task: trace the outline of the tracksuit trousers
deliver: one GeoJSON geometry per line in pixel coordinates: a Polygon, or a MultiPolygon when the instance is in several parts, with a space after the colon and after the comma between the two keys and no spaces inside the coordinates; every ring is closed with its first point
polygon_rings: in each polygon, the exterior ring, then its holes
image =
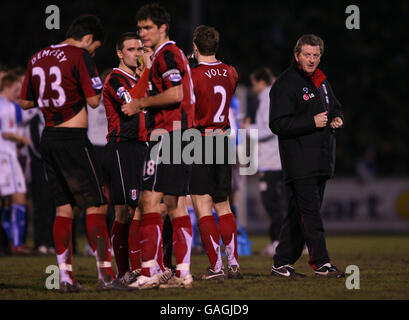
{"type": "Polygon", "coordinates": [[[289,264],[292,265],[298,260],[302,253],[305,242],[309,251],[309,263],[315,270],[330,261],[326,247],[325,233],[320,213],[320,209],[322,204],[326,182],[326,178],[322,177],[313,177],[304,179],[294,180],[286,185],[286,192],[288,203],[288,212],[284,219],[280,233],[279,242],[276,255],[274,257],[274,265],[277,267],[289,264]]]}

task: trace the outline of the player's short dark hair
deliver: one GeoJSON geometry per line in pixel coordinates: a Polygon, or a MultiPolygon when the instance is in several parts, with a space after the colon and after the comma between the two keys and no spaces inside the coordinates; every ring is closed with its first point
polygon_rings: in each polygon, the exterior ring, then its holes
{"type": "Polygon", "coordinates": [[[166,36],[169,36],[169,31],[171,19],[170,15],[166,10],[165,8],[156,3],[150,3],[141,7],[138,11],[136,15],[136,20],[137,22],[145,20],[150,19],[152,20],[154,24],[158,26],[158,28],[162,26],[164,24],[167,26],[166,31],[166,36]]]}
{"type": "Polygon", "coordinates": [[[2,90],[7,87],[11,87],[14,83],[19,81],[19,78],[14,73],[10,72],[9,72],[2,78],[0,86],[0,91],[4,91],[2,90]]]}
{"type": "Polygon", "coordinates": [[[17,76],[18,77],[24,76],[25,74],[25,69],[23,67],[19,66],[17,67],[16,67],[10,70],[10,72],[17,76]]]}
{"type": "Polygon", "coordinates": [[[197,47],[200,54],[206,56],[210,56],[216,54],[219,44],[219,35],[218,31],[214,28],[209,26],[201,25],[194,30],[193,37],[193,41],[197,47]]]}
{"type": "Polygon", "coordinates": [[[256,81],[264,81],[268,86],[272,84],[274,82],[275,78],[275,76],[270,69],[271,68],[266,67],[262,67],[257,69],[249,76],[254,79],[256,81]]]}
{"type": "Polygon", "coordinates": [[[127,33],[123,33],[119,38],[116,43],[116,49],[118,50],[122,50],[124,47],[124,43],[126,40],[135,39],[140,39],[139,34],[138,36],[137,32],[125,32],[127,33]]]}
{"type": "Polygon", "coordinates": [[[324,43],[322,39],[320,37],[313,34],[307,34],[303,35],[298,39],[294,48],[294,53],[298,55],[301,51],[302,46],[305,45],[315,46],[319,46],[321,56],[323,55],[324,51],[324,43]]]}
{"type": "Polygon", "coordinates": [[[101,21],[97,16],[88,14],[86,15],[82,15],[76,18],[71,24],[68,29],[66,34],[66,38],[72,38],[75,40],[80,40],[84,36],[88,34],[93,34],[93,41],[99,41],[103,42],[104,38],[104,32],[101,21]]]}
{"type": "Polygon", "coordinates": [[[0,65],[0,72],[6,72],[10,69],[8,67],[4,65],[0,65]]]}

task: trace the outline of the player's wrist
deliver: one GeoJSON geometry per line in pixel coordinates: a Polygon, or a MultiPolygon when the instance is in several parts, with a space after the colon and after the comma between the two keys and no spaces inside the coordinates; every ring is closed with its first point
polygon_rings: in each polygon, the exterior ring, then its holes
{"type": "Polygon", "coordinates": [[[146,108],[150,106],[147,104],[147,98],[141,98],[140,103],[141,108],[146,108]]]}

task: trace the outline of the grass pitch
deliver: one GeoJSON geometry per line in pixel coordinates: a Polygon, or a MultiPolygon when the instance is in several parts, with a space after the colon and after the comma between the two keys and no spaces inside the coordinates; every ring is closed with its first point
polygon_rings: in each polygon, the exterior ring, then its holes
{"type": "MultiPolygon", "coordinates": [[[[308,265],[306,256],[302,256],[295,266],[298,272],[307,274],[308,278],[296,280],[283,279],[270,276],[271,258],[263,257],[258,254],[267,242],[267,237],[254,236],[250,238],[253,243],[253,255],[248,257],[240,257],[241,268],[245,278],[241,280],[227,280],[222,283],[196,280],[192,289],[160,289],[125,292],[97,292],[93,290],[89,292],[76,294],[61,294],[56,290],[46,290],[44,281],[48,275],[44,272],[48,265],[56,265],[56,258],[52,256],[10,257],[0,257],[0,299],[77,299],[81,300],[100,299],[125,300],[131,299],[166,300],[319,300],[333,299],[338,300],[375,299],[409,299],[409,235],[378,236],[354,236],[327,236],[327,246],[333,264],[344,270],[349,265],[357,265],[360,271],[360,290],[348,290],[345,285],[346,279],[314,279],[312,270],[308,265]]],[[[95,288],[97,274],[94,258],[77,255],[73,259],[74,272],[81,284],[89,288],[95,288]]],[[[208,265],[207,255],[192,255],[191,267],[193,275],[199,277],[208,265]]],[[[83,239],[79,244],[80,249],[84,243],[83,239]]]]}

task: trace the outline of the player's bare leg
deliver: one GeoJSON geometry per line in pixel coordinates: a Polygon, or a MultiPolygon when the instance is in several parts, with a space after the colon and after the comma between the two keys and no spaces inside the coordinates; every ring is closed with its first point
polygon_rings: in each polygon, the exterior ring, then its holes
{"type": "Polygon", "coordinates": [[[174,251],[176,260],[176,270],[175,274],[167,283],[161,284],[160,288],[172,288],[176,287],[191,288],[193,280],[190,271],[191,244],[192,238],[192,227],[189,214],[188,214],[186,204],[186,196],[174,196],[166,195],[164,198],[164,202],[166,206],[172,222],[174,251]]]}
{"type": "Polygon", "coordinates": [[[238,260],[237,247],[237,225],[236,220],[231,210],[230,204],[228,200],[222,202],[214,203],[214,207],[219,218],[219,223],[222,240],[225,246],[225,249],[228,260],[228,278],[233,278],[240,279],[243,277],[241,273],[238,260]]]}
{"type": "Polygon", "coordinates": [[[213,200],[211,196],[207,194],[203,195],[191,195],[194,209],[198,219],[198,225],[200,232],[203,245],[204,244],[210,263],[210,267],[202,277],[205,280],[223,280],[225,277],[219,244],[220,234],[219,228],[215,219],[212,213],[213,204],[213,200]]]}

